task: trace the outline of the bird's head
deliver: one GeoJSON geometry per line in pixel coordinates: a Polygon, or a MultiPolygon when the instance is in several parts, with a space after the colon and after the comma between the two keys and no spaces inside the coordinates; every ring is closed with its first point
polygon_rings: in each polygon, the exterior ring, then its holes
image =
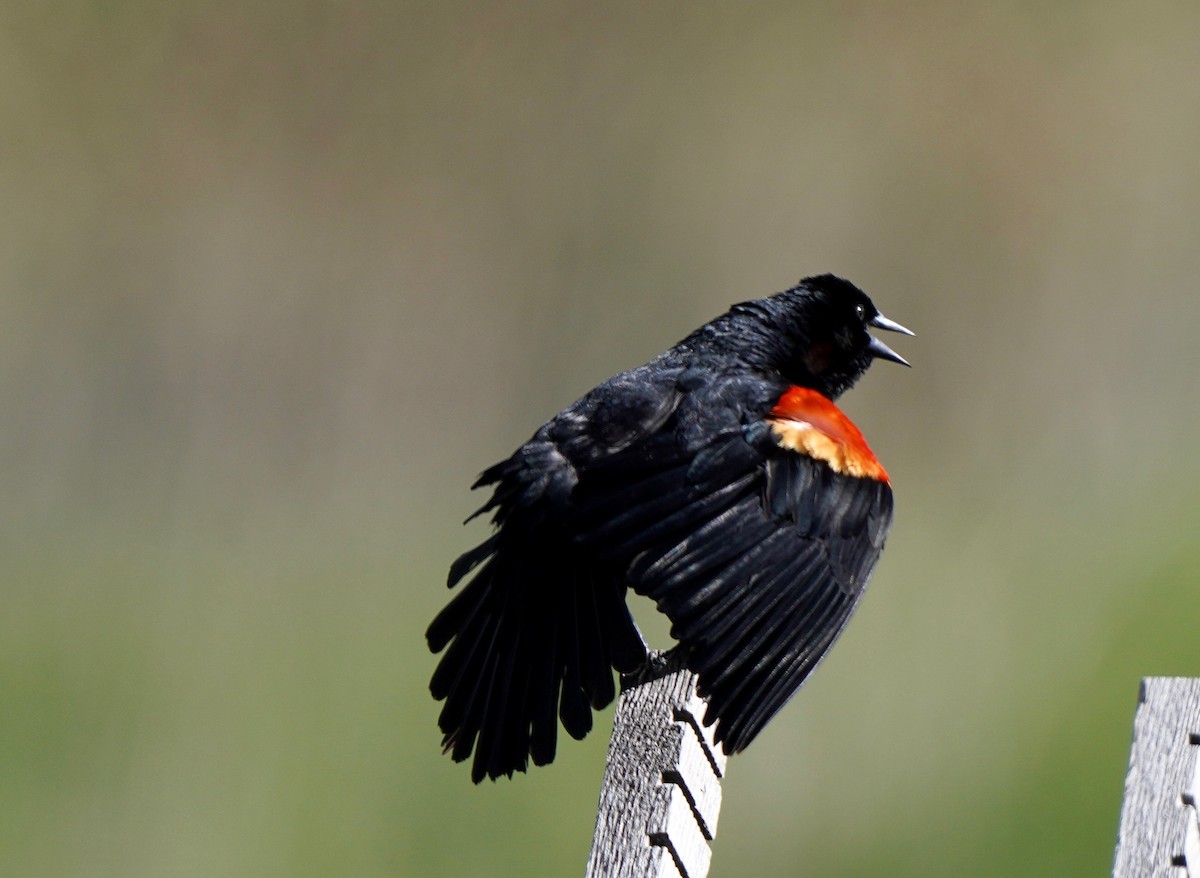
{"type": "Polygon", "coordinates": [[[813,388],[832,400],[853,385],[875,359],[885,359],[905,365],[910,364],[871,334],[870,329],[875,328],[912,335],[911,331],[883,316],[864,292],[846,280],[829,274],[804,279],[794,287],[773,296],[735,305],[728,314],[737,346],[750,364],[779,373],[789,383],[813,388]]]}

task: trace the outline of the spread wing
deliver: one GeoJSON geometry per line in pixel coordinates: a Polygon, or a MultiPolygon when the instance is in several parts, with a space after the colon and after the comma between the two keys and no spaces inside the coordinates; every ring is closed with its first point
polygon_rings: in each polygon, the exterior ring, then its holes
{"type": "Polygon", "coordinates": [[[709,702],[707,721],[718,721],[716,736],[728,753],[742,750],[796,691],[828,651],[853,612],[882,549],[892,517],[892,494],[887,478],[856,429],[830,401],[792,387],[764,420],[718,432],[701,447],[682,447],[677,438],[662,433],[630,455],[615,455],[593,466],[574,494],[580,517],[570,523],[580,542],[604,558],[627,564],[626,579],[635,590],[652,598],[668,617],[709,702]]]}

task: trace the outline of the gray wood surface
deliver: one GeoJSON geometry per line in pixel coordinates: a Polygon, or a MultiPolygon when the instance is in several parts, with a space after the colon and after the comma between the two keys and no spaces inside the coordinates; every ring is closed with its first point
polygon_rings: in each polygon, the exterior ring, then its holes
{"type": "Polygon", "coordinates": [[[654,878],[672,876],[703,878],[708,874],[712,841],[716,832],[726,760],[720,746],[712,744],[711,729],[702,725],[705,704],[695,691],[696,679],[672,653],[654,656],[644,672],[623,680],[602,784],[593,845],[587,868],[587,878],[654,878]]]}
{"type": "Polygon", "coordinates": [[[1200,678],[1144,678],[1135,719],[1129,768],[1126,780],[1113,874],[1118,878],[1180,878],[1200,875],[1200,825],[1197,821],[1196,801],[1200,793],[1197,772],[1200,749],[1200,678]]]}

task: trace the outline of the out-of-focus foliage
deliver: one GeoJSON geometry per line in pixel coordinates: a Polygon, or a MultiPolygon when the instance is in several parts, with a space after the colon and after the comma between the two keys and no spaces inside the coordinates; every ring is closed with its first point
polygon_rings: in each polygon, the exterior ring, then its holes
{"type": "Polygon", "coordinates": [[[439,754],[422,629],[440,604],[446,564],[486,531],[457,525],[479,502],[466,485],[553,412],[600,379],[646,359],[734,301],[776,291],[808,273],[835,271],[854,280],[920,337],[902,344],[913,371],[880,364],[844,402],[894,476],[898,523],[863,609],[829,662],[748,753],[732,760],[712,875],[1100,875],[1110,862],[1138,677],[1200,673],[1196,642],[1200,296],[1200,6],[1193,2],[757,4],[654,3],[117,3],[2,4],[0,43],[0,871],[17,876],[553,876],[583,871],[609,719],[583,745],[564,741],[555,767],[481,789],[439,754]]]}

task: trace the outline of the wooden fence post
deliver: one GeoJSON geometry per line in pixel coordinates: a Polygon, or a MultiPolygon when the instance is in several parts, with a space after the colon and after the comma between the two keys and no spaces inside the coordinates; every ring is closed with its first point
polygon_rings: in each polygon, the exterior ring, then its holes
{"type": "Polygon", "coordinates": [[[595,833],[586,878],[706,878],[721,800],[721,782],[727,761],[721,747],[712,742],[712,729],[703,725],[705,703],[696,693],[696,676],[686,669],[677,653],[654,654],[643,672],[622,678],[622,690],[616,712],[601,790],[595,833]]]}
{"type": "Polygon", "coordinates": [[[1154,677],[1143,679],[1134,724],[1133,742],[1124,794],[1113,873],[1115,878],[1186,878],[1200,875],[1200,824],[1197,820],[1197,802],[1200,792],[1200,679],[1154,677]]]}

